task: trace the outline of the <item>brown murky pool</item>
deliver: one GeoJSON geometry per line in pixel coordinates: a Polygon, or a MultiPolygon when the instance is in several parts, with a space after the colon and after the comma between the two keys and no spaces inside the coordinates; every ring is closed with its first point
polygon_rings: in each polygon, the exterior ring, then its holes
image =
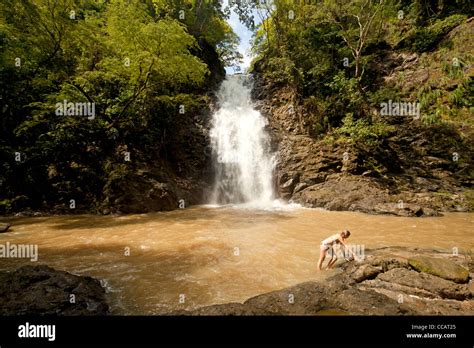
{"type": "MultiPolygon", "coordinates": [[[[321,279],[329,274],[316,272],[320,240],[342,229],[351,229],[350,243],[364,245],[366,253],[370,253],[370,248],[386,246],[416,246],[422,248],[451,250],[457,247],[461,255],[474,249],[474,213],[452,213],[436,218],[406,218],[391,216],[379,216],[348,212],[331,212],[315,209],[289,208],[266,211],[234,207],[219,207],[197,206],[170,212],[117,216],[74,215],[66,216],[14,218],[1,219],[12,223],[12,231],[0,235],[0,243],[37,244],[39,249],[39,263],[82,275],[90,275],[106,281],[110,292],[113,314],[158,314],[172,310],[244,300],[252,296],[310,280],[321,279]]],[[[33,262],[29,260],[0,258],[0,269],[9,269],[33,262]]]]}

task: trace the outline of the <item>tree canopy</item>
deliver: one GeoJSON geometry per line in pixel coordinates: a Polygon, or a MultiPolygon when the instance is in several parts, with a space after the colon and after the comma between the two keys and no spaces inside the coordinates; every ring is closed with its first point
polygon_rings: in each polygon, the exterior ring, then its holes
{"type": "Polygon", "coordinates": [[[227,65],[236,63],[238,38],[225,20],[228,15],[222,11],[219,1],[162,0],[4,0],[0,5],[1,78],[2,84],[0,94],[2,101],[0,133],[1,182],[2,190],[0,199],[7,205],[16,199],[32,202],[58,202],[67,198],[64,194],[74,195],[85,204],[90,204],[100,195],[107,182],[114,179],[123,168],[123,153],[128,149],[150,156],[157,144],[165,142],[164,137],[172,119],[181,111],[189,112],[202,102],[210,86],[214,86],[222,76],[215,75],[227,65]],[[63,105],[93,105],[94,115],[58,115],[57,108],[63,105]]]}

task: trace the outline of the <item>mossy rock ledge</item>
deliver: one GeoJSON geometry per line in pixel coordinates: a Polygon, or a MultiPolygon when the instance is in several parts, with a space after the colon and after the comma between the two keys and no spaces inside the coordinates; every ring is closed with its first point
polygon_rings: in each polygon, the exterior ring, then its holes
{"type": "Polygon", "coordinates": [[[449,260],[425,256],[416,256],[418,257],[413,257],[408,260],[410,266],[417,271],[427,273],[433,275],[458,283],[467,283],[469,280],[469,271],[465,268],[449,260]]]}

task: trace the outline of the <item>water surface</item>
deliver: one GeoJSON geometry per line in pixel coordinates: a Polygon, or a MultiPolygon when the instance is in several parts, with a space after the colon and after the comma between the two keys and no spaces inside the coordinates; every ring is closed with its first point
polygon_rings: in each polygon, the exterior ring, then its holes
{"type": "MultiPolygon", "coordinates": [[[[461,254],[474,249],[473,227],[474,213],[452,213],[438,218],[410,218],[370,215],[351,212],[332,212],[314,209],[292,208],[266,210],[258,210],[247,208],[198,206],[169,212],[116,216],[74,215],[64,216],[14,218],[2,219],[12,223],[12,232],[0,234],[0,243],[39,244],[39,263],[78,274],[92,276],[108,281],[113,314],[160,314],[171,310],[244,300],[255,295],[311,280],[324,279],[329,273],[317,273],[316,268],[320,241],[338,230],[349,229],[353,233],[348,242],[364,245],[366,253],[370,253],[370,248],[388,246],[414,246],[422,248],[450,250],[456,246],[461,254]],[[124,255],[130,249],[130,256],[124,255]]],[[[11,269],[32,262],[22,259],[0,259],[0,269],[11,269]]]]}

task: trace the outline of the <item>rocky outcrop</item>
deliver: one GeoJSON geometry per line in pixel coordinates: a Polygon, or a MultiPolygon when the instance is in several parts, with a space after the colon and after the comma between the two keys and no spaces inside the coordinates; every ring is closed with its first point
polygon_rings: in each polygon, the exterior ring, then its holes
{"type": "Polygon", "coordinates": [[[459,268],[473,272],[472,264],[466,256],[457,256],[437,251],[393,247],[370,250],[362,262],[345,262],[339,264],[337,274],[322,282],[311,281],[251,298],[242,303],[234,303],[209,306],[190,311],[181,311],[170,313],[176,315],[474,315],[474,286],[472,275],[468,283],[461,284],[418,270],[411,266],[413,258],[422,258],[437,261],[430,264],[436,273],[446,269],[459,268]]]}
{"type": "Polygon", "coordinates": [[[457,283],[467,283],[469,279],[469,271],[465,268],[458,265],[453,262],[451,262],[437,258],[428,257],[423,256],[419,256],[411,258],[408,262],[416,271],[423,272],[430,274],[449,280],[453,281],[457,283]]]}
{"type": "MultiPolygon", "coordinates": [[[[257,107],[269,121],[268,130],[273,140],[273,149],[276,153],[277,163],[275,172],[276,180],[275,186],[280,198],[310,207],[319,207],[331,210],[344,210],[405,216],[436,216],[443,212],[464,212],[474,210],[474,134],[470,125],[460,127],[449,124],[428,125],[411,119],[394,117],[386,120],[394,129],[384,138],[371,145],[326,134],[314,135],[311,120],[324,118],[320,111],[307,108],[300,91],[290,86],[275,86],[265,73],[261,62],[255,65],[253,98],[257,107]]],[[[419,89],[422,82],[447,90],[455,88],[433,78],[443,73],[438,52],[421,57],[417,53],[390,51],[386,58],[381,60],[376,72],[380,77],[380,86],[391,86],[386,84],[393,84],[398,88],[406,88],[407,94],[419,89]],[[429,69],[425,67],[431,56],[435,60],[429,69]],[[429,75],[429,82],[424,76],[429,75]]],[[[375,108],[371,112],[376,119],[379,113],[375,108]]],[[[472,24],[467,23],[465,29],[472,31],[472,24]]]]}
{"type": "MultiPolygon", "coordinates": [[[[327,143],[323,140],[316,140],[306,135],[289,135],[274,126],[272,132],[278,150],[276,172],[276,185],[280,198],[301,204],[307,207],[319,207],[331,210],[341,210],[405,216],[436,216],[445,211],[468,211],[472,209],[472,201],[464,190],[470,186],[473,166],[468,159],[462,163],[453,162],[449,157],[455,151],[446,147],[441,141],[437,143],[430,140],[436,132],[447,137],[453,137],[450,131],[442,128],[428,130],[412,126],[385,141],[377,147],[370,150],[362,144],[327,143]],[[443,153],[442,157],[433,156],[434,152],[443,153]]],[[[272,123],[277,122],[272,113],[268,111],[267,115],[272,123]]]]}
{"type": "Polygon", "coordinates": [[[109,310],[105,295],[105,290],[101,285],[99,281],[93,278],[74,275],[63,271],[59,271],[44,265],[37,266],[24,266],[10,272],[0,272],[0,315],[107,315],[109,310]]]}

